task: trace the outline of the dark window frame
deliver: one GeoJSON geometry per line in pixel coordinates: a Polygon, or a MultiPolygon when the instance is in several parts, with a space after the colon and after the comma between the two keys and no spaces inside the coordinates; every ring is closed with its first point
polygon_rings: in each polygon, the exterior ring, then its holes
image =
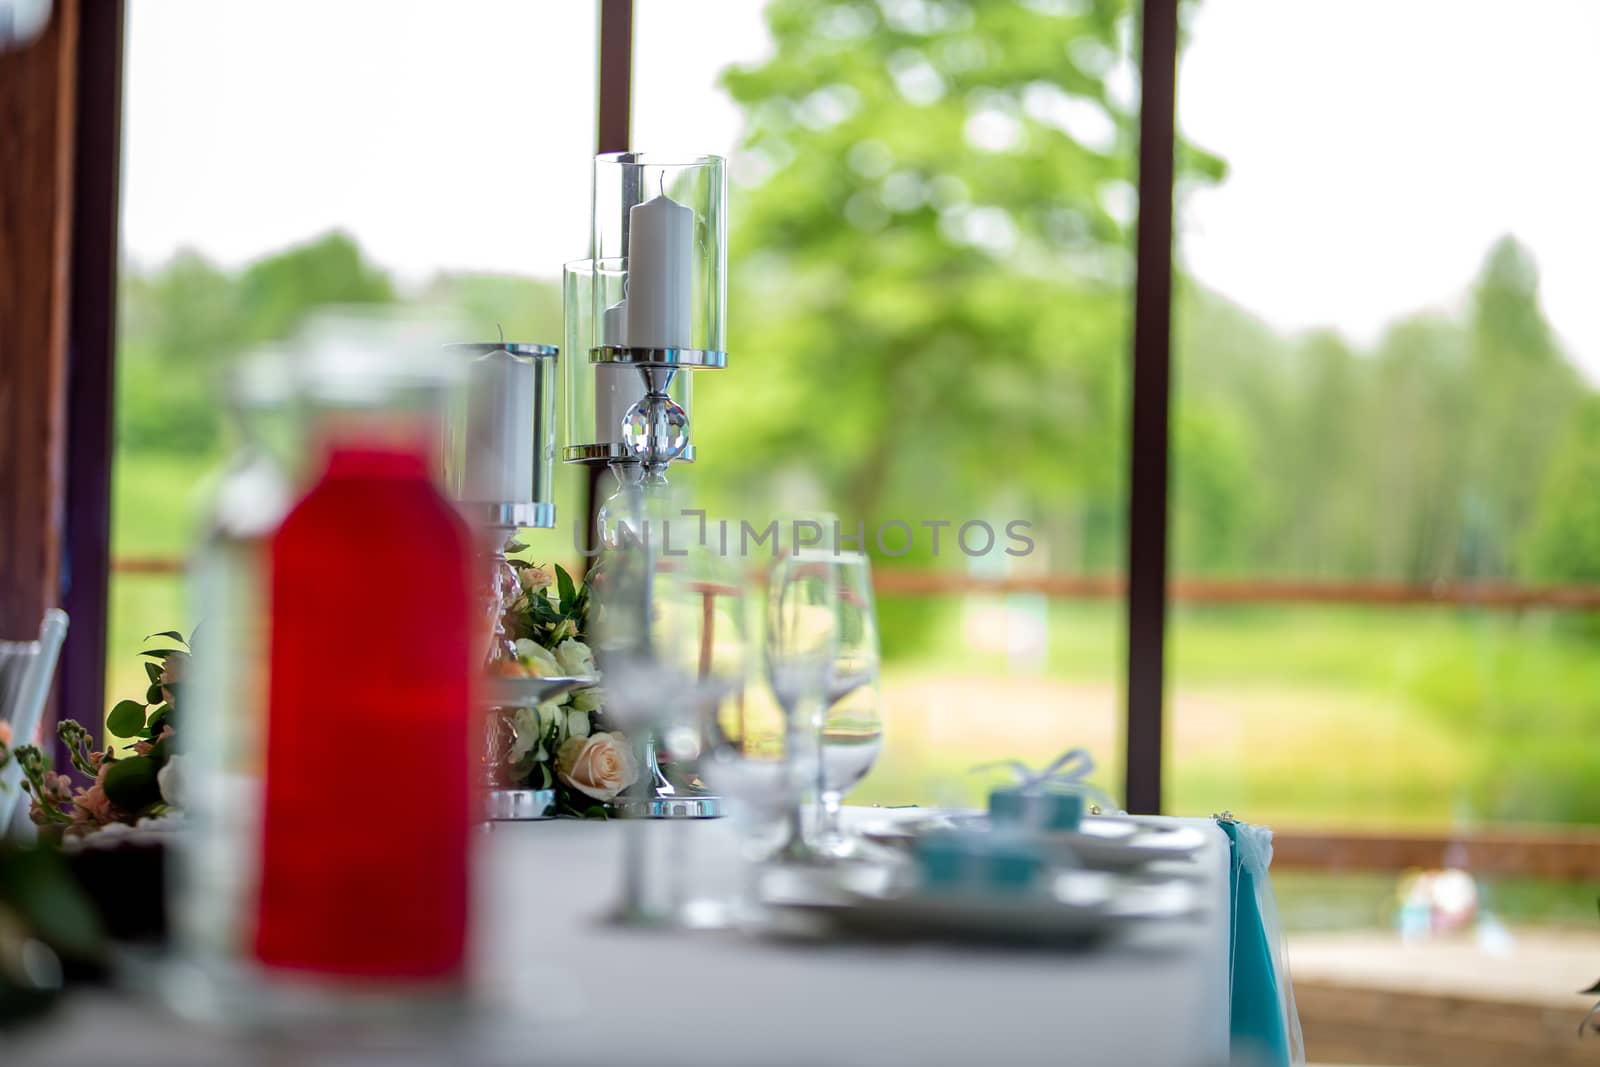
{"type": "MultiPolygon", "coordinates": [[[[71,284],[69,426],[63,601],[73,621],[63,654],[61,715],[90,722],[100,714],[104,691],[114,384],[124,0],[83,4],[77,87],[77,137],[71,284]]],[[[1127,538],[1125,785],[1127,808],[1136,813],[1159,813],[1162,802],[1171,376],[1172,219],[1179,0],[1142,0],[1140,7],[1140,81],[1138,201],[1131,377],[1127,538]]],[[[597,152],[626,151],[630,146],[634,0],[598,0],[597,152]]]]}

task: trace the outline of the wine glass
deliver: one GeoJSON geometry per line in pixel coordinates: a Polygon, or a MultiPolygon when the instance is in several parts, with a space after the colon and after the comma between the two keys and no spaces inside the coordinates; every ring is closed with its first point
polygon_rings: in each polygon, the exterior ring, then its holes
{"type": "MultiPolygon", "coordinates": [[[[816,741],[821,735],[828,686],[838,648],[837,581],[834,556],[827,552],[801,551],[786,554],[775,563],[769,578],[765,638],[765,661],[768,683],[784,718],[786,756],[799,781],[817,781],[816,741]]],[[[787,813],[789,836],[781,852],[786,859],[812,860],[818,856],[805,839],[801,797],[796,795],[787,813]]]]}
{"type": "Polygon", "coordinates": [[[870,562],[862,552],[837,553],[831,562],[836,585],[837,649],[830,666],[820,726],[817,792],[818,812],[815,848],[822,853],[840,858],[856,854],[856,842],[841,830],[841,808],[844,795],[870,771],[881,749],[883,728],[879,691],[881,654],[872,590],[870,562]]]}

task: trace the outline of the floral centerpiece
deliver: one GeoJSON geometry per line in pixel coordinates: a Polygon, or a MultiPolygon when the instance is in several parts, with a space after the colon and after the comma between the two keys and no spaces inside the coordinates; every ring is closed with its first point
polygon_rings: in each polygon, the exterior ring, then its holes
{"type": "MultiPolygon", "coordinates": [[[[627,738],[606,723],[602,689],[597,685],[577,690],[559,699],[516,711],[511,722],[515,736],[510,753],[514,785],[526,788],[555,790],[557,815],[604,817],[611,802],[637,779],[640,770],[627,738]]],[[[550,677],[600,677],[588,641],[591,595],[598,569],[591,568],[579,584],[558,564],[550,570],[522,559],[509,560],[518,573],[520,593],[508,606],[505,618],[506,633],[514,640],[516,663],[500,665],[501,672],[550,677]]]]}
{"type": "Polygon", "coordinates": [[[91,732],[73,719],[58,723],[57,734],[67,750],[72,768],[89,783],[77,784],[69,773],[54,771],[50,757],[35,744],[15,745],[9,729],[0,724],[0,767],[15,759],[22,774],[21,787],[31,797],[30,816],[45,836],[76,837],[114,825],[130,827],[176,813],[180,807],[181,758],[175,751],[175,722],[183,672],[190,657],[191,645],[175,630],[147,637],[147,641],[161,638],[169,646],[148,648],[140,653],[149,683],[141,700],[122,700],[111,709],[106,720],[106,732],[116,740],[97,751],[91,732]]]}

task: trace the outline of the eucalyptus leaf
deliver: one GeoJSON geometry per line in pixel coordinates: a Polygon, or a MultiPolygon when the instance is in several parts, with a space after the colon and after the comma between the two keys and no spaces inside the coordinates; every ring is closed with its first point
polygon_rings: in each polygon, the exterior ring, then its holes
{"type": "Polygon", "coordinates": [[[105,770],[101,783],[106,796],[112,803],[126,812],[137,812],[161,799],[157,777],[158,767],[153,760],[143,757],[133,756],[116,761],[105,770]]]}
{"type": "Polygon", "coordinates": [[[572,577],[562,566],[556,563],[555,568],[557,579],[561,612],[566,613],[570,611],[576,600],[576,593],[572,577]]]}
{"type": "Polygon", "coordinates": [[[172,648],[157,648],[141,651],[141,655],[157,658],[163,660],[172,655],[187,655],[183,650],[172,648]]]}
{"type": "Polygon", "coordinates": [[[136,737],[145,726],[146,716],[146,706],[134,700],[123,700],[114,706],[106,720],[106,728],[113,736],[126,739],[136,737]]]}
{"type": "Polygon", "coordinates": [[[162,669],[161,664],[146,662],[143,666],[150,682],[154,684],[159,683],[161,679],[162,669]]]}
{"type": "Polygon", "coordinates": [[[184,637],[179,631],[164,631],[148,635],[144,638],[145,642],[157,637],[170,638],[180,642],[184,642],[184,637]]]}
{"type": "Polygon", "coordinates": [[[161,703],[164,699],[161,685],[157,684],[152,684],[147,688],[145,696],[145,703],[148,705],[153,705],[161,703]]]}

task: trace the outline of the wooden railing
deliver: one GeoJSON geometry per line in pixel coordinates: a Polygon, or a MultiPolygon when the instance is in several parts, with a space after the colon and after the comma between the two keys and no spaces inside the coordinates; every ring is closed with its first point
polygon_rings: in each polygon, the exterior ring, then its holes
{"type": "Polygon", "coordinates": [[[1460,868],[1482,876],[1513,876],[1575,882],[1600,881],[1600,831],[1577,828],[1524,825],[1488,827],[1460,832],[1428,832],[1409,829],[1333,830],[1275,829],[1273,841],[1273,870],[1311,870],[1320,873],[1397,872],[1409,869],[1460,868]]]}
{"type": "MultiPolygon", "coordinates": [[[[1600,585],[1528,586],[1505,582],[1446,582],[1423,584],[1382,581],[1318,581],[1291,579],[1179,578],[1173,581],[1169,590],[1175,602],[1198,604],[1295,603],[1385,606],[1454,606],[1504,610],[1545,609],[1585,612],[1600,610],[1600,585]]],[[[1125,593],[1125,581],[1115,576],[1079,575],[975,576],[952,571],[918,570],[880,567],[874,577],[875,589],[879,596],[924,597],[976,594],[1032,593],[1055,599],[1086,600],[1119,600],[1125,593]]],[[[183,560],[171,557],[117,557],[111,562],[114,573],[152,575],[182,573],[183,560]]]]}

